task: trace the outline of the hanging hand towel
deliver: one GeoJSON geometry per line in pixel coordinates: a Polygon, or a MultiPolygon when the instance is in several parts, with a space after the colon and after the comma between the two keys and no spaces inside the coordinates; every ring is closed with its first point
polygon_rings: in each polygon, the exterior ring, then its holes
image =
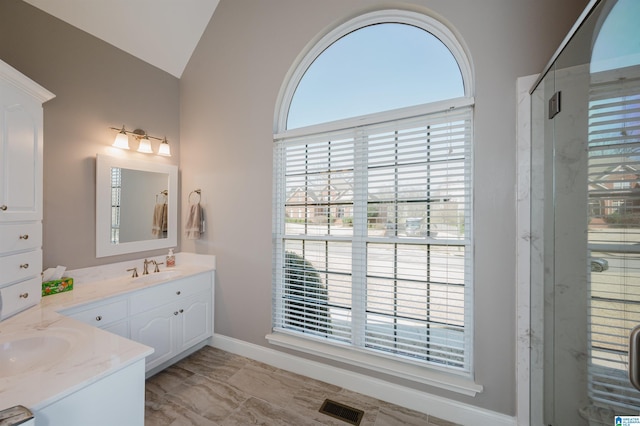
{"type": "Polygon", "coordinates": [[[195,203],[190,205],[189,209],[189,213],[186,226],[186,235],[187,239],[199,239],[202,232],[202,212],[201,207],[199,203],[195,203]]]}
{"type": "Polygon", "coordinates": [[[161,228],[164,235],[166,236],[166,234],[168,230],[168,207],[167,203],[163,203],[162,208],[163,206],[162,213],[162,224],[161,228]]]}
{"type": "Polygon", "coordinates": [[[152,224],[152,235],[159,238],[162,236],[162,232],[166,229],[166,204],[156,204],[154,208],[152,224]]]}

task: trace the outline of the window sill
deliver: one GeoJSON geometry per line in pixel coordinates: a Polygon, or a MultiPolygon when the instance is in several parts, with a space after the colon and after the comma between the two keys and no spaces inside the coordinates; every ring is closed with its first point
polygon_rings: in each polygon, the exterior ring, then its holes
{"type": "Polygon", "coordinates": [[[475,383],[471,378],[461,375],[438,371],[433,369],[398,361],[333,344],[299,337],[283,333],[272,333],[265,337],[271,344],[295,350],[368,369],[418,383],[424,384],[473,397],[478,393],[482,392],[483,387],[475,383]]]}

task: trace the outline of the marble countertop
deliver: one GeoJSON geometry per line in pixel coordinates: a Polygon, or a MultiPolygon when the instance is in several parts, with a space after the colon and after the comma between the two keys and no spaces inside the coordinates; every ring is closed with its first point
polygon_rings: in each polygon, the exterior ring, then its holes
{"type": "Polygon", "coordinates": [[[0,372],[0,410],[17,405],[22,405],[32,410],[39,410],[58,400],[150,355],[154,350],[147,346],[77,321],[58,313],[62,310],[139,290],[178,278],[215,270],[215,260],[214,256],[206,256],[214,259],[211,263],[196,257],[194,263],[179,262],[174,270],[180,271],[180,276],[162,280],[136,281],[123,273],[131,262],[79,270],[69,272],[68,276],[74,277],[74,289],[68,292],[43,297],[41,303],[1,322],[0,327],[0,348],[4,343],[32,338],[41,339],[60,338],[64,343],[64,350],[51,353],[57,359],[39,363],[21,373],[10,375],[0,372]]]}

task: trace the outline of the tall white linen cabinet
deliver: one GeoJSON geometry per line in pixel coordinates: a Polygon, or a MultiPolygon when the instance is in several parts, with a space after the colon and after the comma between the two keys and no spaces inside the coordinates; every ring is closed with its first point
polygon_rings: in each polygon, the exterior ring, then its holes
{"type": "Polygon", "coordinates": [[[0,60],[0,321],[38,303],[41,298],[43,191],[43,103],[53,98],[53,94],[28,78],[4,62],[0,60]]]}

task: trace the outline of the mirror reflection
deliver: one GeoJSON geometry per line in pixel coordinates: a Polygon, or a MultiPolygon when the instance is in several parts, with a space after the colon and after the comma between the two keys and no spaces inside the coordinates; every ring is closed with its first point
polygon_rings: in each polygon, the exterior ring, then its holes
{"type": "Polygon", "coordinates": [[[112,200],[111,213],[111,243],[115,244],[168,237],[168,186],[169,178],[168,174],[136,170],[117,167],[111,167],[111,196],[112,200]]]}

